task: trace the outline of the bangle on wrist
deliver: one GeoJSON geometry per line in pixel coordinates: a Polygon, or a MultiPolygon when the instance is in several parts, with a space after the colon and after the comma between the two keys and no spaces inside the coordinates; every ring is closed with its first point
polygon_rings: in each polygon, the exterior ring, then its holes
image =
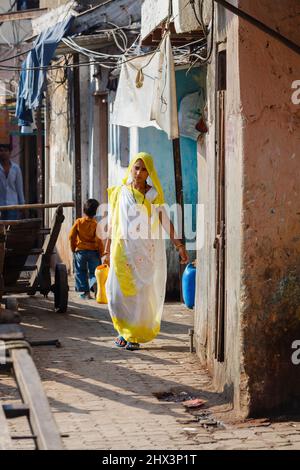
{"type": "Polygon", "coordinates": [[[107,255],[110,255],[110,252],[104,252],[102,256],[103,257],[107,255]]]}

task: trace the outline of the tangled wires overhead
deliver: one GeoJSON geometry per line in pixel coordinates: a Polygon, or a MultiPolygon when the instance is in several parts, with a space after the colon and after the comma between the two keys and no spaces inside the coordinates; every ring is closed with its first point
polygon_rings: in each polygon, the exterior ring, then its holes
{"type": "Polygon", "coordinates": [[[191,58],[195,58],[194,62],[192,63],[191,67],[198,63],[201,65],[207,64],[210,60],[212,54],[214,43],[214,15],[215,9],[214,4],[214,0],[211,0],[211,18],[210,22],[208,26],[206,26],[204,18],[204,0],[198,0],[196,6],[196,0],[189,0],[194,13],[196,19],[204,34],[204,44],[191,54],[191,58]]]}

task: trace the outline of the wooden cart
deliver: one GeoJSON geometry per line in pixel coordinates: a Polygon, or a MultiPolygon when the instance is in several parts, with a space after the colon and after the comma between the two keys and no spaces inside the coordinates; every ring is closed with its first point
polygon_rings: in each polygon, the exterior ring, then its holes
{"type": "Polygon", "coordinates": [[[36,366],[31,355],[31,348],[20,326],[12,324],[6,325],[0,325],[0,339],[2,350],[5,350],[5,362],[2,355],[0,362],[0,375],[4,373],[11,375],[12,383],[11,385],[14,389],[14,402],[3,404],[0,399],[0,450],[14,450],[14,440],[26,440],[34,445],[37,450],[63,450],[62,436],[61,436],[53,415],[36,366]],[[8,420],[13,420],[22,417],[26,418],[29,425],[29,431],[28,435],[11,435],[8,423],[8,420]]]}
{"type": "Polygon", "coordinates": [[[63,212],[63,207],[74,207],[74,202],[58,204],[40,204],[0,207],[0,213],[9,210],[19,210],[56,208],[50,228],[44,228],[42,218],[16,220],[10,221],[0,220],[0,303],[4,297],[7,309],[15,310],[16,300],[11,296],[15,294],[26,293],[31,296],[39,292],[46,297],[50,292],[54,292],[54,307],[56,312],[66,313],[68,304],[68,278],[66,265],[59,263],[55,267],[54,282],[51,276],[51,259],[60,232],[61,226],[65,218],[63,212]],[[41,237],[45,237],[42,248],[36,248],[41,237]]]}

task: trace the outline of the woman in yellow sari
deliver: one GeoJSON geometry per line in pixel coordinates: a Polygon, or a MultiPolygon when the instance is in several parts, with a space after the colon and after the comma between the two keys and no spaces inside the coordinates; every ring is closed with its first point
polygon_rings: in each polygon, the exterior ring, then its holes
{"type": "Polygon", "coordinates": [[[162,227],[168,233],[180,256],[182,264],[188,263],[188,257],[184,244],[176,236],[173,225],[167,216],[163,208],[164,202],[164,194],[151,155],[142,152],[136,155],[128,169],[122,185],[113,187],[108,189],[110,208],[110,235],[106,243],[103,262],[110,265],[110,269],[106,287],[109,311],[115,328],[119,334],[115,341],[115,345],[131,350],[139,349],[141,343],[149,342],[156,337],[160,330],[161,321],[164,303],[167,277],[167,269],[165,245],[162,227]],[[146,181],[151,178],[151,185],[146,181]]]}

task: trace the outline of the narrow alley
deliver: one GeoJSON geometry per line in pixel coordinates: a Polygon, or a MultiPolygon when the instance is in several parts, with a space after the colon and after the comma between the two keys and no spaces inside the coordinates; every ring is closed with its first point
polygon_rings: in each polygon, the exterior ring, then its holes
{"type": "Polygon", "coordinates": [[[42,451],[88,451],[97,459],[108,452],[110,457],[137,453],[173,451],[176,456],[195,452],[196,460],[184,464],[202,464],[202,450],[300,450],[300,217],[299,200],[300,174],[300,0],[0,0],[0,451],[31,450],[34,459],[42,451]]]}

